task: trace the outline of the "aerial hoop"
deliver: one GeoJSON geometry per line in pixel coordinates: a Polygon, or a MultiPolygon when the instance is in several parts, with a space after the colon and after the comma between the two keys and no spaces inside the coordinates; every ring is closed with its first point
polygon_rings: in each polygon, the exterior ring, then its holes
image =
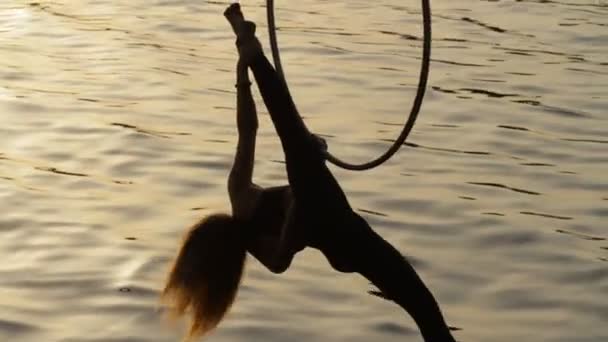
{"type": "MultiPolygon", "coordinates": [[[[430,0],[422,0],[423,34],[423,52],[421,68],[416,96],[408,118],[400,134],[391,147],[382,155],[376,159],[366,163],[360,164],[353,164],[342,161],[328,152],[326,156],[328,161],[337,166],[348,170],[359,171],[368,170],[376,167],[382,164],[388,160],[396,153],[406,140],[414,125],[420,110],[425,93],[428,80],[430,62],[432,33],[431,26],[431,17],[430,0]]],[[[275,68],[283,82],[287,83],[282,67],[281,62],[280,54],[277,41],[274,8],[274,0],[267,0],[267,18],[271,49],[275,68]]]]}

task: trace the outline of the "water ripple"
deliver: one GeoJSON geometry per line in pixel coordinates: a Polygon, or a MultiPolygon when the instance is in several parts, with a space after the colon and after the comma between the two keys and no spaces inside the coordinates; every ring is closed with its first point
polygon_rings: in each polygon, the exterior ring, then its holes
{"type": "Polygon", "coordinates": [[[515,192],[531,195],[541,195],[541,193],[533,191],[507,186],[503,184],[496,183],[482,182],[467,182],[467,184],[482,186],[487,187],[492,187],[506,189],[515,192]]]}
{"type": "Polygon", "coordinates": [[[556,232],[576,237],[584,240],[593,241],[605,241],[608,239],[601,237],[593,236],[575,232],[573,232],[561,229],[557,229],[556,232]]]}
{"type": "Polygon", "coordinates": [[[524,215],[537,216],[546,218],[550,218],[560,220],[572,220],[573,218],[574,217],[562,216],[550,214],[527,211],[525,211],[519,212],[524,215]]]}

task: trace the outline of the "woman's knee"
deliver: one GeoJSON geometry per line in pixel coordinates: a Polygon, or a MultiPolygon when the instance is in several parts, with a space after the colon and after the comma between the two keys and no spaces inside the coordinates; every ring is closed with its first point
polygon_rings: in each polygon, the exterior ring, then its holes
{"type": "Polygon", "coordinates": [[[326,255],[328,261],[334,270],[335,270],[342,273],[351,273],[355,272],[355,267],[352,262],[352,260],[344,259],[346,258],[336,257],[330,257],[326,255]]]}

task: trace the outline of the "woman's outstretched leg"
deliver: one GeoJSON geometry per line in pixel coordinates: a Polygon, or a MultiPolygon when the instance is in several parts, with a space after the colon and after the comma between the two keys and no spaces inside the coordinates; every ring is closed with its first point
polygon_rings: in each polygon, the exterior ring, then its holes
{"type": "Polygon", "coordinates": [[[287,87],[264,55],[260,44],[255,35],[255,24],[245,20],[238,4],[233,4],[224,13],[237,36],[237,45],[242,60],[246,60],[252,70],[264,101],[284,147],[288,149],[294,146],[301,146],[303,141],[308,141],[311,135],[298,112],[287,87]]]}
{"type": "Polygon", "coordinates": [[[238,5],[233,5],[224,13],[238,35],[237,44],[241,58],[247,60],[254,75],[262,96],[282,144],[286,159],[288,178],[294,194],[299,201],[301,205],[307,206],[316,203],[318,207],[326,211],[340,209],[351,209],[342,190],[325,164],[323,149],[321,142],[315,136],[310,133],[298,112],[287,87],[276,72],[264,54],[260,44],[255,35],[255,24],[245,21],[238,5]],[[318,205],[321,199],[324,205],[318,205]]]}

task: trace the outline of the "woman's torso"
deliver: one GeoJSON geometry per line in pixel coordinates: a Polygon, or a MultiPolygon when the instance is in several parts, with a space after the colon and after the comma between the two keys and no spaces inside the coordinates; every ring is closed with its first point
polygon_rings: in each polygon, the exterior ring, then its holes
{"type": "Polygon", "coordinates": [[[251,215],[247,220],[250,231],[258,235],[279,235],[283,224],[292,201],[290,187],[287,185],[261,189],[254,205],[254,209],[251,215]]]}

